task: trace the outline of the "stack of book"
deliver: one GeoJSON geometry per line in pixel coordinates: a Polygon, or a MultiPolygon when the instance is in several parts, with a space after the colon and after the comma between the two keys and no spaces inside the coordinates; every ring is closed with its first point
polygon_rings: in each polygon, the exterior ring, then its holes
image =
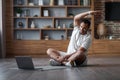
{"type": "Polygon", "coordinates": [[[67,4],[70,5],[77,5],[78,4],[78,0],[67,0],[67,4]]]}
{"type": "Polygon", "coordinates": [[[86,6],[90,6],[91,4],[91,0],[80,0],[80,5],[86,6]]]}

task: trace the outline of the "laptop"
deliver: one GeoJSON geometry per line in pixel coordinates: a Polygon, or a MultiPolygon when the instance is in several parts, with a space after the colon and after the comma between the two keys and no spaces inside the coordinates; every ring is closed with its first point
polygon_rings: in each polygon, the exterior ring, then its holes
{"type": "Polygon", "coordinates": [[[15,57],[17,64],[18,68],[21,69],[33,70],[38,69],[43,69],[39,67],[34,67],[34,65],[31,57],[29,56],[15,56],[15,57]]]}

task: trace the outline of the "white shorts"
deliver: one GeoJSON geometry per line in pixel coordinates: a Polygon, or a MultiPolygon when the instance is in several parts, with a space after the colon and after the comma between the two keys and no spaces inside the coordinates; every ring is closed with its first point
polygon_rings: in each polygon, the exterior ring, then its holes
{"type": "Polygon", "coordinates": [[[62,51],[58,51],[60,55],[60,56],[64,56],[68,54],[67,53],[62,51]]]}
{"type": "MultiPolygon", "coordinates": [[[[67,53],[62,51],[58,51],[60,55],[60,56],[64,56],[68,54],[67,53]]],[[[87,56],[86,59],[82,64],[79,65],[83,66],[86,66],[87,64],[87,56]]]]}

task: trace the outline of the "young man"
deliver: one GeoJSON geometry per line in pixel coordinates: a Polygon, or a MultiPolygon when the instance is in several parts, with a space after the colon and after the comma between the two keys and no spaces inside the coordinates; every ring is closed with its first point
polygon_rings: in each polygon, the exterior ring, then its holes
{"type": "Polygon", "coordinates": [[[87,12],[81,13],[75,16],[74,19],[74,30],[73,30],[71,38],[68,46],[67,53],[65,52],[59,51],[51,48],[47,50],[47,54],[53,59],[50,59],[50,64],[54,66],[58,66],[62,65],[69,66],[77,66],[86,65],[87,63],[87,51],[90,46],[92,40],[91,35],[89,30],[90,26],[90,21],[86,19],[82,19],[85,17],[89,15],[93,15],[99,12],[95,11],[89,11],[87,12]]]}

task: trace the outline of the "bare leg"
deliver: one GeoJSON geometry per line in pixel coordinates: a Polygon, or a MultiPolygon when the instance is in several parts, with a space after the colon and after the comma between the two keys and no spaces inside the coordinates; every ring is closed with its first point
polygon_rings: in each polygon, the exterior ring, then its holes
{"type": "Polygon", "coordinates": [[[76,53],[72,55],[68,60],[69,61],[81,60],[82,59],[86,57],[84,54],[80,54],[76,53]]]}
{"type": "Polygon", "coordinates": [[[49,56],[57,61],[57,60],[60,56],[59,52],[57,50],[50,48],[47,50],[47,53],[49,56]]]}
{"type": "MultiPolygon", "coordinates": [[[[69,57],[67,61],[66,60],[61,62],[62,64],[66,64],[68,62],[72,62],[76,60],[80,62],[84,60],[86,56],[84,54],[80,55],[79,55],[76,53],[74,54],[70,57],[69,57]]],[[[50,48],[47,50],[47,53],[50,57],[59,62],[58,59],[60,57],[61,57],[59,52],[57,50],[50,48]]]]}
{"type": "Polygon", "coordinates": [[[74,54],[68,59],[69,63],[70,61],[72,65],[75,60],[77,61],[77,62],[76,66],[77,64],[78,66],[82,63],[83,63],[86,58],[85,54],[78,54],[76,53],[74,54]]]}

